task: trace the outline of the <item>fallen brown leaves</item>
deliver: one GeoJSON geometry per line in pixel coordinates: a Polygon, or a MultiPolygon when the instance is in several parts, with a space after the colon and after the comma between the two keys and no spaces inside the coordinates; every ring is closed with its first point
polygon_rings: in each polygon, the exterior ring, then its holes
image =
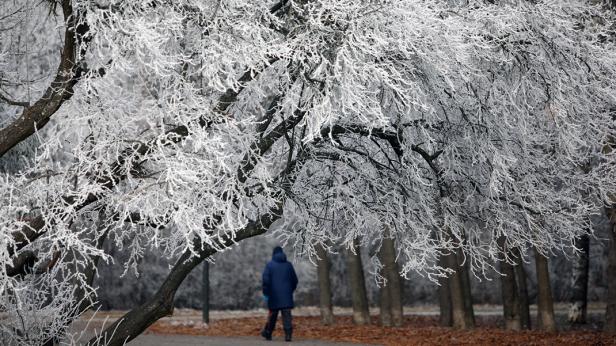
{"type": "MultiPolygon", "coordinates": [[[[564,345],[568,346],[581,345],[616,345],[616,337],[595,331],[582,330],[553,333],[546,333],[538,331],[506,331],[499,328],[494,318],[484,317],[478,319],[479,328],[471,331],[455,330],[451,328],[438,327],[437,318],[424,316],[407,316],[403,327],[382,327],[377,324],[378,320],[374,317],[371,325],[365,326],[357,326],[353,324],[349,316],[336,317],[336,324],[332,326],[321,326],[319,317],[294,317],[294,337],[306,339],[314,339],[358,343],[376,344],[396,346],[401,345],[527,345],[564,345]]],[[[258,336],[266,317],[258,318],[252,317],[214,320],[208,327],[197,325],[179,325],[166,322],[158,322],[150,328],[148,332],[164,334],[180,334],[214,336],[258,336]]],[[[278,322],[276,334],[282,334],[282,326],[278,322]]]]}

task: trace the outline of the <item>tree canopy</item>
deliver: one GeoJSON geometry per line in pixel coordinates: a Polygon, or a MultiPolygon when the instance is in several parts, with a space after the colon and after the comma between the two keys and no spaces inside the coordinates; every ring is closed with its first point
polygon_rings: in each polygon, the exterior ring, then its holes
{"type": "Polygon", "coordinates": [[[315,245],[352,244],[354,239],[378,247],[386,230],[396,239],[402,274],[415,270],[435,279],[451,270],[438,265],[438,257],[461,248],[475,274],[487,273],[510,247],[535,247],[544,253],[571,249],[576,238],[589,231],[589,217],[610,200],[616,182],[613,153],[616,59],[612,14],[592,2],[552,0],[539,1],[339,0],[256,1],[252,0],[155,0],[147,1],[17,0],[0,3],[0,160],[22,164],[0,176],[0,309],[14,316],[0,326],[0,335],[20,344],[39,343],[64,332],[67,324],[96,298],[87,271],[99,259],[113,261],[100,246],[106,240],[131,250],[128,269],[148,250],[179,260],[159,292],[166,298],[127,315],[117,332],[117,340],[131,338],[169,310],[160,307],[173,300],[173,289],[194,266],[213,253],[272,228],[276,235],[312,257],[315,245]],[[35,138],[26,161],[17,147],[27,138],[35,138]],[[496,242],[505,237],[505,248],[496,242]]]}

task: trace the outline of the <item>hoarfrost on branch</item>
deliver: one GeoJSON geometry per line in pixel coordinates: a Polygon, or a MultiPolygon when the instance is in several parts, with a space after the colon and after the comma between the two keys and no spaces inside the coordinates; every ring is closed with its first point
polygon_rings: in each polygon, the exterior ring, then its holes
{"type": "Polygon", "coordinates": [[[131,251],[127,271],[149,250],[175,258],[188,249],[197,255],[204,245],[222,251],[251,223],[270,213],[279,223],[273,233],[313,257],[315,244],[347,244],[359,237],[364,244],[378,244],[386,228],[396,240],[402,274],[415,270],[434,279],[448,271],[438,266],[438,257],[461,248],[476,275],[486,275],[503,253],[496,240],[506,236],[506,247],[536,247],[544,253],[571,249],[574,239],[589,230],[589,216],[600,209],[614,190],[614,158],[611,150],[614,128],[616,60],[611,12],[584,1],[508,1],[495,4],[480,1],[392,0],[362,1],[332,0],[260,1],[251,0],[53,1],[4,1],[0,7],[0,124],[8,124],[42,95],[53,78],[67,22],[87,27],[74,58],[79,64],[78,81],[60,109],[35,134],[36,142],[26,163],[11,151],[1,157],[5,164],[20,161],[20,169],[7,170],[0,178],[0,309],[20,317],[2,324],[0,334],[20,343],[40,342],[63,330],[77,312],[75,299],[93,299],[91,284],[82,272],[98,259],[113,261],[98,245],[103,238],[131,251]],[[10,273],[17,258],[35,254],[28,273],[10,273]],[[60,15],[62,6],[72,6],[72,22],[60,15]],[[38,309],[47,311],[41,320],[38,309]]]}

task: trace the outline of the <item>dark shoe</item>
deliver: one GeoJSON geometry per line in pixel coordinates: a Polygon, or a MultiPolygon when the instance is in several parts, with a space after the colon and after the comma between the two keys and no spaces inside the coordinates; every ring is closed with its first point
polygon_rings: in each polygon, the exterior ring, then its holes
{"type": "Polygon", "coordinates": [[[292,332],[290,331],[285,330],[285,341],[288,342],[292,341],[292,332]]]}
{"type": "Polygon", "coordinates": [[[269,341],[273,340],[272,339],[271,333],[270,335],[266,330],[262,330],[261,332],[261,336],[267,340],[269,341]]]}

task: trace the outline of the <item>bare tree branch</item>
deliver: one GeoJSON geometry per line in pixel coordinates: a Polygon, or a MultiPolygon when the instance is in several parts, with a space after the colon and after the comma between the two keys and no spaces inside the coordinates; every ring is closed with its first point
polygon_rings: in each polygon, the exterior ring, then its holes
{"type": "Polygon", "coordinates": [[[7,104],[14,106],[29,107],[30,105],[28,102],[16,101],[10,98],[8,97],[10,96],[4,95],[1,91],[0,93],[0,100],[4,101],[7,104]]]}

